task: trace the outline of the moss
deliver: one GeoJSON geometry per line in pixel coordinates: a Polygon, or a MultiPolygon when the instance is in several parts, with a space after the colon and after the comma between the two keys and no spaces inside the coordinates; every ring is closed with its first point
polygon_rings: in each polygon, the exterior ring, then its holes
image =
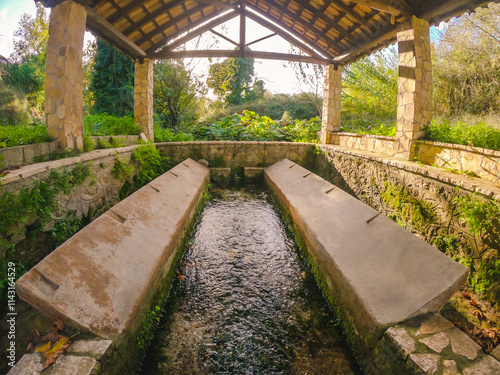
{"type": "Polygon", "coordinates": [[[322,274],[317,262],[310,249],[306,240],[298,228],[296,228],[290,213],[280,203],[272,191],[270,194],[274,205],[282,220],[287,224],[288,228],[306,259],[313,273],[319,287],[330,308],[336,317],[336,324],[339,325],[346,338],[348,344],[361,366],[364,366],[363,349],[363,344],[359,334],[355,326],[351,324],[348,318],[350,314],[335,297],[326,280],[322,274]]]}
{"type": "Polygon", "coordinates": [[[427,202],[413,198],[407,190],[403,187],[396,184],[389,184],[385,181],[381,190],[381,196],[384,203],[394,210],[394,214],[387,215],[399,224],[405,227],[411,227],[421,232],[423,228],[434,222],[436,219],[436,215],[432,206],[427,202]]]}
{"type": "Polygon", "coordinates": [[[226,165],[225,159],[223,155],[216,153],[212,156],[212,157],[210,161],[210,167],[217,168],[221,167],[225,167],[226,165]]]}

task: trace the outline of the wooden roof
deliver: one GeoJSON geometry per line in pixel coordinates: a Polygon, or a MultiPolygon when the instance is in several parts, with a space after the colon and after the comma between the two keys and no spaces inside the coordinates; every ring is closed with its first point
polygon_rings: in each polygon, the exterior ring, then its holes
{"type": "MultiPolygon", "coordinates": [[[[487,4],[492,1],[476,0],[197,0],[73,0],[87,7],[87,29],[133,58],[226,57],[232,56],[237,57],[272,58],[320,63],[331,63],[344,64],[349,63],[395,42],[398,25],[406,21],[413,15],[435,24],[487,4]],[[240,24],[240,40],[231,42],[240,50],[185,51],[172,51],[187,41],[239,15],[243,15],[240,24]],[[253,20],[289,41],[305,52],[306,56],[298,57],[270,52],[246,51],[245,17],[253,20]]],[[[53,7],[64,0],[39,0],[46,6],[53,7]]]]}

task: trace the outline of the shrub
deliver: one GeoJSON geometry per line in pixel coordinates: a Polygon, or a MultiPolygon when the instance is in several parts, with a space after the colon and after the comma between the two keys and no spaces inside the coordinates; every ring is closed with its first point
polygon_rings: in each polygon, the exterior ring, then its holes
{"type": "Polygon", "coordinates": [[[93,136],[108,135],[136,135],[140,133],[140,129],[135,124],[133,117],[127,116],[121,118],[106,114],[98,114],[96,115],[88,115],[84,117],[84,125],[85,133],[93,136]]]}
{"type": "Polygon", "coordinates": [[[448,120],[432,120],[427,129],[427,139],[434,141],[459,144],[492,149],[500,150],[500,130],[481,122],[476,125],[470,125],[464,122],[457,121],[454,125],[448,120]]]}
{"type": "Polygon", "coordinates": [[[0,148],[10,147],[35,143],[41,143],[45,142],[50,141],[50,138],[48,137],[45,125],[40,123],[34,123],[27,126],[10,126],[0,127],[0,148]]]}

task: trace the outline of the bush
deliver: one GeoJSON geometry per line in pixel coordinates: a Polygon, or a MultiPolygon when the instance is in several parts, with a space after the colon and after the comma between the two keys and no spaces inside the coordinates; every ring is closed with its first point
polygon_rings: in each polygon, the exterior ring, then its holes
{"type": "Polygon", "coordinates": [[[10,147],[35,143],[41,143],[45,142],[50,141],[50,138],[48,137],[45,125],[40,123],[35,123],[27,126],[10,126],[0,127],[0,148],[10,147]]]}
{"type": "Polygon", "coordinates": [[[20,125],[25,126],[29,124],[28,103],[25,97],[19,92],[13,88],[6,86],[0,80],[0,126],[9,126],[20,125]]]}
{"type": "Polygon", "coordinates": [[[88,115],[84,117],[84,127],[85,133],[93,136],[110,135],[136,135],[140,133],[140,129],[135,126],[134,117],[127,116],[120,118],[112,115],[104,114],[98,114],[96,115],[88,115]]]}
{"type": "Polygon", "coordinates": [[[500,150],[500,130],[481,122],[476,125],[470,125],[464,122],[457,121],[454,125],[448,120],[432,120],[430,124],[427,128],[427,139],[439,142],[452,143],[492,149],[496,150],[500,150]]]}

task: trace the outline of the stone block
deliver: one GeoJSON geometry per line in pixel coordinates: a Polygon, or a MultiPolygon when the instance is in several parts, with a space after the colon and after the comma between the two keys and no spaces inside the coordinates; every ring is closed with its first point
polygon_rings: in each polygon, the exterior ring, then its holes
{"type": "Polygon", "coordinates": [[[177,250],[177,245],[202,194],[209,175],[209,170],[189,158],[113,207],[59,247],[19,279],[16,284],[19,297],[38,309],[45,315],[51,318],[58,317],[67,324],[111,340],[122,339],[128,333],[132,332],[140,322],[136,319],[144,314],[152,295],[155,291],[161,278],[167,271],[177,250]]]}
{"type": "Polygon", "coordinates": [[[20,166],[23,164],[23,146],[15,146],[17,147],[12,147],[0,149],[0,154],[3,158],[1,162],[1,168],[4,168],[20,166]]]}
{"type": "Polygon", "coordinates": [[[50,375],[95,375],[98,367],[98,362],[94,358],[77,356],[68,355],[64,355],[59,357],[53,366],[50,375]]]}
{"type": "Polygon", "coordinates": [[[438,362],[441,356],[433,354],[410,354],[409,358],[411,362],[412,362],[421,369],[424,373],[429,374],[433,374],[437,371],[438,367],[438,362]]]}
{"type": "Polygon", "coordinates": [[[457,328],[452,328],[448,333],[452,349],[454,353],[464,356],[470,360],[473,360],[477,357],[481,347],[476,343],[468,336],[457,328]]]}
{"type": "Polygon", "coordinates": [[[441,353],[443,349],[447,347],[450,343],[450,341],[448,335],[442,332],[429,337],[421,339],[419,341],[427,346],[431,349],[438,353],[441,353]]]}
{"type": "Polygon", "coordinates": [[[25,354],[17,363],[8,373],[8,375],[40,375],[41,371],[43,367],[44,360],[40,354],[25,354]]]}
{"type": "Polygon", "coordinates": [[[101,360],[104,356],[109,355],[113,348],[113,344],[111,340],[78,340],[73,343],[70,347],[67,352],[69,354],[75,354],[80,356],[84,355],[85,356],[91,357],[97,360],[101,360]]]}
{"type": "Polygon", "coordinates": [[[323,277],[334,286],[332,292],[344,307],[362,335],[368,336],[401,322],[421,314],[438,311],[465,282],[468,274],[467,268],[454,261],[375,210],[305,169],[285,159],[265,169],[265,181],[291,215],[296,226],[306,239],[323,277]]]}
{"type": "Polygon", "coordinates": [[[402,349],[402,354],[404,359],[406,359],[408,355],[414,352],[416,348],[415,341],[405,329],[397,326],[389,328],[386,332],[386,335],[402,349]]]}
{"type": "Polygon", "coordinates": [[[463,375],[496,375],[500,374],[500,362],[491,356],[486,356],[486,357],[463,369],[463,375]]]}

